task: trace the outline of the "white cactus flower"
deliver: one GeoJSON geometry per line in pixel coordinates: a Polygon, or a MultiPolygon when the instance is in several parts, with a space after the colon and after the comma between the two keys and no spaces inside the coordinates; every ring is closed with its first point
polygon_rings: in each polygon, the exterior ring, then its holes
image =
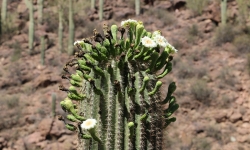
{"type": "Polygon", "coordinates": [[[153,48],[157,46],[157,45],[154,40],[153,40],[150,38],[146,36],[141,39],[142,44],[146,47],[153,48]]]}
{"type": "Polygon", "coordinates": [[[166,46],[170,49],[170,53],[177,53],[179,51],[173,47],[173,46],[169,44],[166,46]]]}
{"type": "Polygon", "coordinates": [[[94,128],[97,122],[96,119],[89,119],[85,120],[81,125],[81,128],[88,130],[94,128]]]}
{"type": "Polygon", "coordinates": [[[152,37],[154,37],[158,35],[161,35],[161,33],[158,29],[157,31],[154,31],[152,35],[152,37]]]}
{"type": "Polygon", "coordinates": [[[155,42],[159,45],[163,47],[166,47],[169,43],[168,42],[163,36],[159,35],[155,35],[153,38],[155,42]]]}
{"type": "Polygon", "coordinates": [[[83,43],[83,41],[80,41],[78,40],[74,42],[74,45],[83,43]]]}
{"type": "Polygon", "coordinates": [[[129,19],[121,22],[121,26],[125,27],[127,25],[133,24],[137,25],[139,23],[137,21],[132,19],[129,19]]]}

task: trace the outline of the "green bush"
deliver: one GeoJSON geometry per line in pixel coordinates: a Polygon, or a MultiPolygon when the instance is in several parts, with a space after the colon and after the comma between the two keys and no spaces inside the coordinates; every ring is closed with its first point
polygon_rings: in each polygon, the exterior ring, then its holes
{"type": "Polygon", "coordinates": [[[208,0],[187,0],[187,8],[193,10],[191,11],[195,14],[193,15],[201,15],[203,10],[206,6],[208,4],[208,0]]]}

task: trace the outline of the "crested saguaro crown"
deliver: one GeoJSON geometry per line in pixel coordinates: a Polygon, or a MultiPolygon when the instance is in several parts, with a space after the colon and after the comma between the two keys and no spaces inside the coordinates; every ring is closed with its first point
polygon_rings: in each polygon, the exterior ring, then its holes
{"type": "Polygon", "coordinates": [[[62,75],[62,79],[68,79],[71,85],[68,89],[62,85],[58,88],[63,91],[66,91],[68,95],[64,100],[60,102],[62,109],[68,113],[67,118],[60,117],[68,129],[77,132],[79,137],[79,149],[104,150],[162,150],[162,133],[163,129],[176,120],[172,115],[177,110],[179,106],[176,102],[175,97],[172,95],[176,88],[174,81],[169,85],[166,98],[162,98],[159,90],[162,85],[160,79],[166,76],[172,69],[172,54],[178,51],[162,36],[160,31],[149,32],[144,28],[143,23],[138,21],[129,19],[121,22],[121,26],[113,25],[110,28],[106,25],[103,26],[103,35],[95,30],[92,37],[83,39],[73,44],[80,50],[75,53],[75,58],[66,63],[63,69],[66,73],[62,75]],[[70,73],[74,69],[76,73],[70,73]],[[68,68],[73,66],[73,69],[68,68]]]}

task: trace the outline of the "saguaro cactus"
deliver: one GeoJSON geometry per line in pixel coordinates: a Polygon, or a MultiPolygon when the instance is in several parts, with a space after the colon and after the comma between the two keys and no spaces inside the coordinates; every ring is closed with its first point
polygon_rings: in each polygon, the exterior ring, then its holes
{"type": "Polygon", "coordinates": [[[95,7],[95,0],[91,0],[91,9],[94,9],[95,7]]]}
{"type": "Polygon", "coordinates": [[[25,0],[25,2],[29,10],[29,54],[32,55],[33,51],[34,33],[34,17],[33,12],[34,14],[33,9],[33,2],[29,0],[25,0]]]}
{"type": "Polygon", "coordinates": [[[44,35],[40,37],[42,38],[40,39],[41,43],[41,64],[44,65],[45,63],[45,36],[44,35]]]}
{"type": "Polygon", "coordinates": [[[6,22],[7,14],[7,0],[2,0],[1,13],[1,23],[5,23],[6,22]]]}
{"type": "Polygon", "coordinates": [[[73,11],[74,11],[73,8],[73,4],[74,0],[69,0],[69,38],[68,42],[69,40],[68,48],[68,52],[70,55],[73,54],[73,46],[72,44],[74,40],[74,26],[73,11]]]}
{"type": "Polygon", "coordinates": [[[227,0],[221,0],[221,21],[222,25],[226,25],[227,15],[227,11],[226,13],[227,7],[227,0]]]}
{"type": "Polygon", "coordinates": [[[60,1],[58,1],[58,9],[59,21],[58,34],[58,38],[59,48],[60,52],[63,52],[64,51],[63,46],[63,10],[62,5],[60,1]]]}
{"type": "Polygon", "coordinates": [[[135,9],[136,15],[139,15],[140,13],[140,0],[135,0],[135,9]]]}
{"type": "Polygon", "coordinates": [[[178,50],[169,44],[159,31],[151,33],[146,31],[142,23],[135,20],[122,21],[120,28],[116,25],[112,25],[110,29],[106,24],[103,28],[104,36],[94,29],[94,36],[74,43],[79,50],[75,55],[75,58],[68,62],[63,69],[65,72],[61,78],[69,80],[71,86],[66,89],[63,85],[59,85],[59,89],[68,93],[67,98],[60,102],[62,109],[68,113],[67,118],[59,118],[64,121],[67,128],[73,131],[78,131],[81,147],[78,149],[107,150],[126,150],[145,149],[149,150],[162,149],[162,130],[172,122],[176,120],[172,115],[177,110],[179,106],[176,102],[175,97],[172,95],[176,88],[174,81],[169,85],[167,96],[162,99],[159,90],[163,83],[159,80],[167,75],[172,69],[172,65],[171,61],[174,57],[170,55],[178,50]],[[68,67],[76,67],[76,73],[71,73],[73,70],[68,67]],[[168,105],[167,109],[162,105],[168,105]]]}
{"type": "Polygon", "coordinates": [[[102,20],[103,18],[103,0],[99,0],[99,20],[102,20]]]}
{"type": "Polygon", "coordinates": [[[41,24],[43,24],[43,0],[38,0],[38,22],[41,24]]]}

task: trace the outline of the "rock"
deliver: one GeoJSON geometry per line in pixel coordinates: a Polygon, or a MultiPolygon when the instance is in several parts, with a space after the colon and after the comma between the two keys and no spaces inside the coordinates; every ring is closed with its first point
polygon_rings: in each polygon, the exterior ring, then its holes
{"type": "Polygon", "coordinates": [[[32,124],[36,122],[36,116],[34,115],[28,115],[30,116],[25,116],[25,121],[30,124],[32,124]]]}
{"type": "Polygon", "coordinates": [[[53,119],[51,118],[47,118],[43,119],[39,124],[38,127],[39,133],[40,131],[41,136],[45,138],[49,133],[51,129],[50,130],[52,123],[53,119]]]}
{"type": "Polygon", "coordinates": [[[161,9],[170,10],[173,6],[173,4],[169,1],[156,1],[155,4],[155,8],[157,9],[161,9]]]}
{"type": "Polygon", "coordinates": [[[240,120],[241,118],[242,120],[242,114],[237,111],[238,112],[234,112],[229,118],[229,120],[233,123],[234,123],[240,120]]]}
{"type": "Polygon", "coordinates": [[[114,13],[113,16],[114,20],[123,20],[123,19],[133,15],[135,14],[135,11],[133,9],[129,8],[123,8],[122,10],[120,9],[114,9],[114,13]]]}
{"type": "Polygon", "coordinates": [[[215,119],[217,123],[220,123],[225,121],[227,117],[227,112],[223,111],[219,111],[215,113],[214,116],[215,119]]]}
{"type": "Polygon", "coordinates": [[[37,131],[38,132],[35,132],[25,137],[24,140],[25,144],[35,144],[41,141],[45,140],[45,139],[41,134],[41,133],[37,131]]]}

